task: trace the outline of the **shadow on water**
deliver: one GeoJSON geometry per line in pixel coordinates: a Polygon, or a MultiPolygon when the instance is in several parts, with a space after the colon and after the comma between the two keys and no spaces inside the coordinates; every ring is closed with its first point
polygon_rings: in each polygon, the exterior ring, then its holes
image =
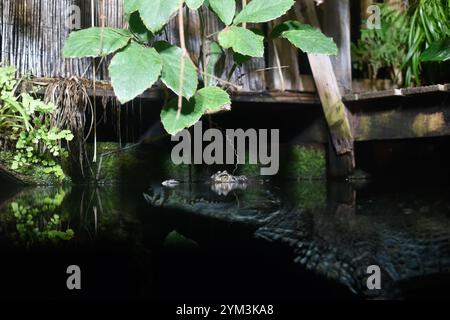
{"type": "Polygon", "coordinates": [[[172,189],[162,188],[159,182],[150,186],[128,185],[60,188],[42,187],[19,189],[0,187],[0,252],[2,259],[0,270],[3,292],[6,298],[26,297],[95,299],[118,298],[133,298],[172,301],[294,301],[306,299],[417,298],[443,297],[441,293],[450,287],[450,199],[446,188],[409,189],[382,183],[365,185],[341,182],[293,182],[283,184],[252,182],[246,187],[216,194],[207,183],[182,184],[172,189]],[[80,265],[83,275],[83,290],[76,292],[66,289],[66,268],[70,265],[80,265]],[[367,286],[367,267],[380,266],[382,290],[369,290],[367,286]]]}

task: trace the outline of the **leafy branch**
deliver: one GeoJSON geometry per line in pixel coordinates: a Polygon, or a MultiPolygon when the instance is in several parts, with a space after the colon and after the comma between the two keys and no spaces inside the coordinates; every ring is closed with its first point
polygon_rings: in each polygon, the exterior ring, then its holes
{"type": "MultiPolygon", "coordinates": [[[[129,29],[105,28],[91,28],[71,33],[65,44],[64,56],[68,58],[101,57],[114,54],[109,67],[109,72],[115,93],[122,104],[132,100],[154,85],[159,79],[178,96],[176,100],[169,101],[163,108],[161,115],[162,122],[167,132],[173,135],[194,124],[205,114],[231,105],[230,95],[222,88],[211,86],[214,79],[221,83],[229,83],[230,75],[226,81],[216,76],[214,71],[222,53],[227,50],[231,50],[235,63],[234,71],[236,67],[254,57],[263,57],[265,37],[260,31],[246,28],[248,23],[265,23],[281,17],[294,6],[295,0],[261,0],[243,1],[243,9],[237,13],[236,0],[124,0],[125,14],[129,22],[129,29]],[[200,10],[201,17],[203,8],[209,8],[225,24],[225,28],[217,33],[218,42],[210,41],[209,52],[205,53],[210,63],[206,66],[204,60],[203,71],[193,63],[186,48],[186,42],[184,28],[184,8],[185,4],[191,10],[200,10]],[[155,36],[159,35],[170,19],[178,13],[178,19],[181,48],[165,41],[156,41],[155,36]],[[199,77],[203,84],[199,89],[199,77]]],[[[280,26],[272,37],[283,37],[305,52],[320,54],[337,54],[337,48],[335,43],[313,27],[296,21],[280,26]]],[[[206,37],[202,36],[202,42],[209,41],[206,37]]]]}

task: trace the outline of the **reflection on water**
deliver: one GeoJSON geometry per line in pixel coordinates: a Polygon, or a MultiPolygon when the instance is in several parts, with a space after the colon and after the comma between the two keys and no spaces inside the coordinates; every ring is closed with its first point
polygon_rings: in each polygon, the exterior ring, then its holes
{"type": "Polygon", "coordinates": [[[66,190],[59,188],[40,188],[37,190],[33,189],[24,191],[12,200],[7,205],[9,209],[5,215],[12,214],[15,226],[10,236],[24,243],[29,244],[35,242],[39,242],[65,240],[69,240],[74,236],[74,231],[67,226],[71,215],[66,211],[57,215],[55,212],[60,212],[59,210],[67,193],[66,192],[70,193],[70,189],[66,190]]]}
{"type": "MultiPolygon", "coordinates": [[[[428,292],[427,287],[434,288],[434,278],[443,289],[447,285],[450,271],[450,199],[445,189],[425,192],[415,188],[391,188],[405,191],[401,194],[390,192],[389,186],[367,186],[357,192],[351,184],[318,182],[277,184],[273,183],[249,183],[246,188],[214,189],[207,183],[181,184],[173,188],[163,188],[159,182],[149,187],[130,186],[51,188],[42,187],[12,191],[0,190],[0,248],[15,250],[43,243],[51,248],[65,243],[78,245],[81,251],[98,243],[109,243],[113,249],[126,247],[141,260],[154,259],[140,277],[149,277],[148,273],[155,277],[164,278],[168,284],[175,275],[154,271],[159,260],[155,258],[155,252],[165,252],[176,249],[178,257],[199,261],[195,268],[203,268],[206,261],[216,253],[226,256],[227,264],[240,265],[240,271],[219,265],[212,275],[216,282],[225,277],[240,277],[247,266],[241,250],[250,256],[262,251],[261,258],[275,265],[278,271],[268,272],[252,285],[256,288],[265,283],[272,288],[281,270],[295,270],[289,274],[293,282],[311,280],[306,291],[319,284],[322,290],[334,290],[334,285],[346,288],[350,295],[372,298],[400,298],[428,292]],[[367,267],[377,265],[381,268],[382,290],[367,289],[367,267]],[[413,288],[421,288],[417,293],[413,288]]],[[[206,288],[211,279],[198,278],[196,284],[206,288]]],[[[144,281],[139,286],[154,287],[144,281]]],[[[185,277],[196,275],[192,272],[185,277]]]]}

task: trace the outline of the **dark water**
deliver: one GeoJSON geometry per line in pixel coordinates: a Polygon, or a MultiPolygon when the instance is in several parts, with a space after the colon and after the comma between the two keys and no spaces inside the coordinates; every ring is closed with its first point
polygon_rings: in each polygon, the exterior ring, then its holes
{"type": "Polygon", "coordinates": [[[450,200],[448,187],[423,183],[397,185],[388,181],[363,185],[340,182],[291,182],[282,184],[252,182],[243,190],[213,192],[208,184],[186,184],[170,190],[160,188],[160,181],[142,185],[126,185],[60,188],[42,187],[22,189],[4,185],[0,187],[0,277],[3,298],[108,299],[147,299],[157,301],[205,302],[252,301],[272,303],[282,301],[298,301],[308,299],[363,299],[448,298],[446,293],[450,286],[450,200]],[[82,291],[69,291],[66,287],[68,265],[79,265],[82,271],[82,291]],[[369,290],[367,286],[367,268],[374,265],[381,269],[381,289],[369,290]]]}

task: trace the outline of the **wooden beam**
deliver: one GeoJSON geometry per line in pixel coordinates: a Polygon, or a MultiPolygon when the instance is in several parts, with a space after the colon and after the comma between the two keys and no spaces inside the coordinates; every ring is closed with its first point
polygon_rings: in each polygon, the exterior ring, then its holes
{"type": "MultiPolygon", "coordinates": [[[[320,55],[308,54],[309,60],[324,113],[330,133],[332,143],[336,157],[330,157],[329,172],[331,176],[347,176],[353,171],[354,167],[353,133],[352,132],[350,119],[351,115],[342,101],[342,97],[331,62],[330,57],[325,55],[320,55]]],[[[295,10],[297,17],[301,22],[305,20],[317,28],[320,28],[320,26],[316,11],[314,0],[296,1],[295,10]]]]}
{"type": "Polygon", "coordinates": [[[340,90],[342,95],[344,95],[352,92],[352,77],[351,54],[350,14],[350,5],[349,0],[328,0],[324,2],[324,19],[323,28],[326,35],[333,38],[338,47],[339,51],[337,56],[331,56],[331,60],[340,90]]]}
{"type": "Polygon", "coordinates": [[[399,98],[393,98],[371,101],[367,100],[356,108],[353,116],[354,136],[356,141],[388,140],[433,137],[450,136],[450,102],[448,99],[448,94],[440,93],[434,94],[427,94],[415,96],[406,96],[399,98]]]}
{"type": "MultiPolygon", "coordinates": [[[[237,102],[262,103],[298,104],[317,105],[321,102],[315,92],[314,84],[311,77],[306,77],[302,80],[308,91],[303,92],[293,91],[280,92],[282,91],[250,92],[245,92],[241,91],[235,92],[231,92],[232,101],[237,102]]],[[[96,81],[96,95],[99,97],[116,97],[110,82],[106,81],[96,81]]],[[[164,89],[156,86],[144,92],[139,98],[143,99],[160,101],[164,100],[166,94],[164,89]]],[[[40,86],[39,94],[45,94],[45,87],[50,83],[58,80],[59,79],[47,78],[36,78],[27,83],[26,82],[21,90],[26,91],[30,88],[29,84],[40,86]]],[[[87,81],[87,94],[93,96],[92,81],[87,81]]],[[[167,91],[168,95],[173,95],[168,89],[167,91]]]]}

